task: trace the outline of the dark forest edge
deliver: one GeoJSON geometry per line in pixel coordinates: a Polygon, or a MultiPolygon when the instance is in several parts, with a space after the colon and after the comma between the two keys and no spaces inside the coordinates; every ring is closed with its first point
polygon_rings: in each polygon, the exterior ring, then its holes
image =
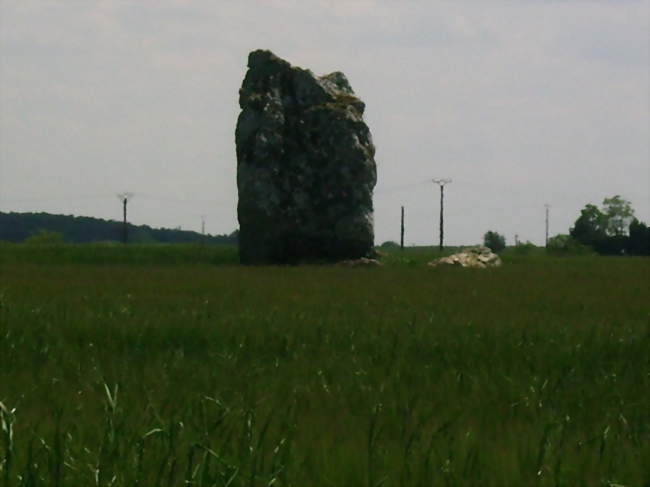
{"type": "MultiPolygon", "coordinates": [[[[123,237],[123,226],[122,222],[91,217],[80,216],[51,214],[42,212],[38,213],[6,213],[0,212],[0,241],[15,242],[52,243],[62,242],[73,243],[82,243],[99,242],[108,243],[121,241],[123,237]]],[[[204,235],[198,232],[176,229],[154,228],[144,225],[134,225],[127,223],[127,233],[129,242],[141,244],[152,243],[170,243],[223,244],[237,245],[238,231],[222,235],[204,235]]]]}

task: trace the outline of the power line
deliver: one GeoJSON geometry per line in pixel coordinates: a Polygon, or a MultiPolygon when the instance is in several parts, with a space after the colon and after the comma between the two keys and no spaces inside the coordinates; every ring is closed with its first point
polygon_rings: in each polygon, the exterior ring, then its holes
{"type": "Polygon", "coordinates": [[[149,199],[159,201],[163,201],[172,203],[176,204],[180,203],[189,204],[195,204],[223,206],[231,204],[230,202],[219,201],[215,200],[199,199],[175,198],[165,197],[147,194],[138,193],[139,198],[149,199]]]}
{"type": "Polygon", "coordinates": [[[3,198],[3,202],[20,203],[38,202],[57,201],[70,201],[82,199],[102,199],[109,198],[113,196],[112,194],[103,194],[99,195],[87,195],[69,196],[71,195],[52,197],[28,198],[20,198],[16,199],[10,198],[3,198]]]}
{"type": "MultiPolygon", "coordinates": [[[[47,197],[23,198],[3,198],[2,202],[5,204],[22,205],[30,205],[42,203],[75,204],[74,203],[81,200],[106,200],[115,196],[114,194],[98,194],[94,195],[71,195],[47,197]]],[[[196,200],[180,198],[159,197],[152,195],[142,194],[138,192],[138,197],[154,201],[168,203],[168,205],[175,205],[192,206],[196,207],[201,206],[205,207],[207,206],[221,208],[230,208],[235,204],[232,202],[209,200],[196,200]]]]}
{"type": "Polygon", "coordinates": [[[417,181],[419,182],[408,183],[391,187],[383,188],[380,187],[375,189],[372,193],[386,193],[400,191],[413,188],[413,187],[422,186],[429,183],[429,180],[417,181]]]}

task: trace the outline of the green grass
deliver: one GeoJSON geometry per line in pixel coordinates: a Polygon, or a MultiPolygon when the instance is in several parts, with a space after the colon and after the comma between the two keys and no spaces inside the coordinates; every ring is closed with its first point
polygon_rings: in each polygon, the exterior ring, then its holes
{"type": "Polygon", "coordinates": [[[345,486],[516,485],[565,486],[650,485],[650,260],[638,258],[565,258],[505,256],[504,268],[485,270],[423,267],[432,254],[422,249],[386,257],[391,266],[367,269],[320,266],[290,267],[238,267],[230,249],[208,249],[209,258],[190,257],[192,250],[137,247],[142,260],[114,256],[87,260],[93,249],[73,245],[63,257],[19,254],[24,249],[4,246],[0,279],[0,486],[157,486],[219,486],[318,485],[345,486]]]}
{"type": "Polygon", "coordinates": [[[133,244],[125,245],[113,242],[86,244],[53,244],[33,245],[16,243],[0,242],[0,265],[16,264],[61,265],[87,265],[106,266],[125,265],[138,267],[155,265],[164,266],[225,265],[238,263],[238,252],[236,247],[225,245],[173,244],[133,244]]]}

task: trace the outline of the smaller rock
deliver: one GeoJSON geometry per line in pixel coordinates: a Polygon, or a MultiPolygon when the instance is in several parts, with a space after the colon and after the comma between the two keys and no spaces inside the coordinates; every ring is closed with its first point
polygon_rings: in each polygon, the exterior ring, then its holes
{"type": "Polygon", "coordinates": [[[480,246],[467,249],[465,251],[437,259],[428,263],[427,266],[436,267],[440,265],[455,265],[463,267],[479,268],[496,267],[501,266],[502,262],[499,256],[491,251],[488,247],[480,246]]]}
{"type": "Polygon", "coordinates": [[[348,260],[338,262],[337,265],[347,267],[369,267],[384,266],[381,262],[375,259],[369,258],[363,258],[348,260]]]}

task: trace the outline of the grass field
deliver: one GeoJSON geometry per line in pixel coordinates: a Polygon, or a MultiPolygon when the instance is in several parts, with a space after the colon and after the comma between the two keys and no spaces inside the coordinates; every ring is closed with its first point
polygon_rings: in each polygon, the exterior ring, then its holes
{"type": "Polygon", "coordinates": [[[433,485],[650,486],[650,258],[506,256],[503,268],[484,270],[422,267],[431,254],[424,250],[389,255],[383,268],[297,267],[238,267],[234,249],[209,247],[135,246],[131,248],[86,245],[40,248],[0,244],[0,486],[429,486],[433,485]]]}

